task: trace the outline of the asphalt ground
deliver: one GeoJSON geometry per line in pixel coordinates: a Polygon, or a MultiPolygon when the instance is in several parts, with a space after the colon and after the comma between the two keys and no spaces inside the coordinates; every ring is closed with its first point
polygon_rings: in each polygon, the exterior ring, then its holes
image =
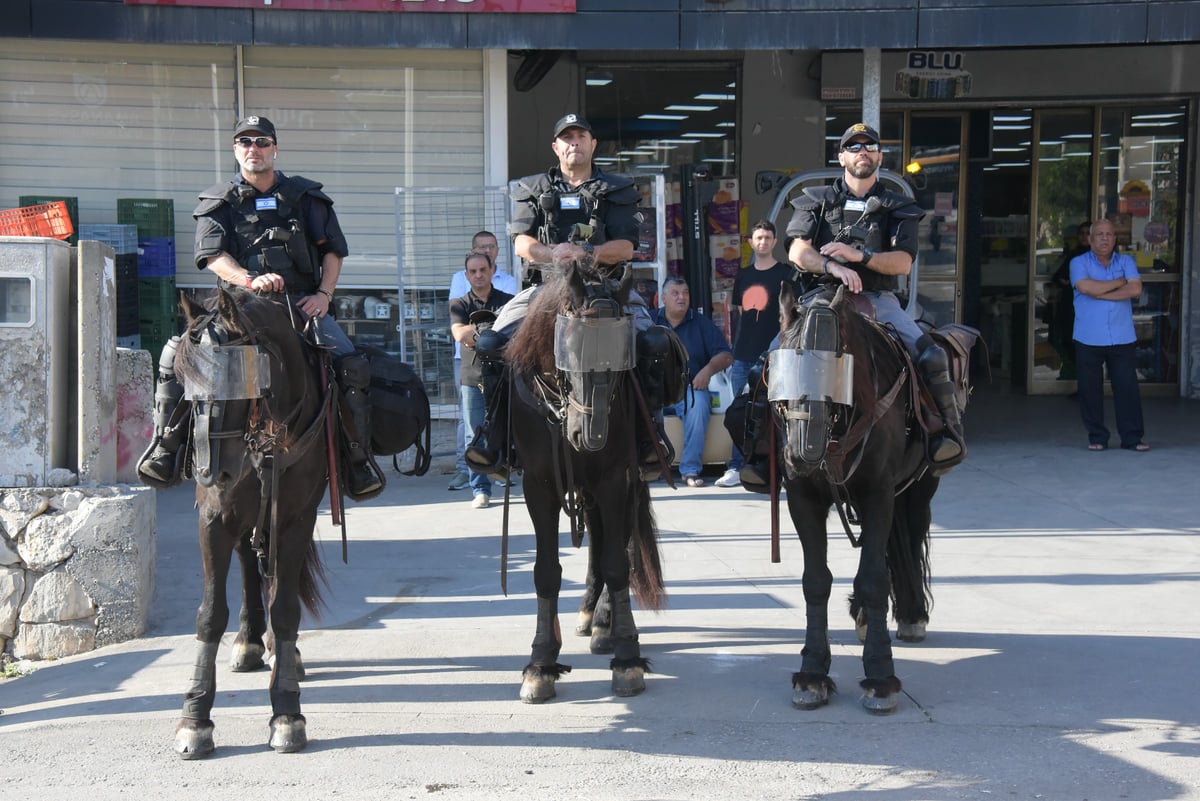
{"type": "Polygon", "coordinates": [[[533,535],[517,487],[511,512],[509,595],[499,589],[500,508],[472,509],[468,492],[446,492],[450,462],[444,458],[422,479],[393,475],[384,496],[349,510],[349,563],[340,562],[340,537],[324,510],[317,528],[330,582],[323,618],[305,621],[300,643],[308,670],[302,700],[311,742],[303,753],[279,756],[267,748],[267,673],[232,674],[223,648],[218,669],[216,753],[204,762],[182,762],[170,747],[190,675],[200,582],[191,486],[159,493],[157,593],[147,633],[139,639],[37,667],[35,673],[0,683],[0,799],[229,799],[244,794],[323,799],[812,799],[858,801],[1200,799],[1200,622],[1200,402],[1146,398],[1148,453],[1090,452],[1072,400],[1009,394],[1003,388],[978,391],[967,414],[970,459],[946,477],[934,502],[932,549],[934,606],[926,642],[894,645],[904,694],[894,715],[873,717],[858,705],[861,650],[843,605],[858,558],[831,518],[833,677],[840,689],[827,707],[807,713],[791,708],[790,674],[798,668],[803,633],[802,554],[786,515],[781,563],[770,563],[766,499],[735,489],[652,487],[670,598],[665,612],[637,612],[643,653],[654,663],[645,694],[624,700],[611,695],[606,656],[590,655],[586,639],[571,636],[586,561],[563,534],[563,660],[575,669],[559,682],[557,700],[535,707],[518,702],[518,687],[534,631],[533,535]]]}

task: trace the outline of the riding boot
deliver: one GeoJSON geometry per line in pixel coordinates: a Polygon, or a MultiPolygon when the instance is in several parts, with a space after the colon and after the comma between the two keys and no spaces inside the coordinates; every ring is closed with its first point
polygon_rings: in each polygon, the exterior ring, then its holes
{"type": "Polygon", "coordinates": [[[154,438],[137,465],[137,473],[141,481],[148,486],[163,489],[174,486],[181,481],[183,469],[182,447],[187,438],[191,402],[183,399],[183,388],[177,379],[174,368],[175,354],[180,338],[176,336],[171,338],[164,347],[159,359],[159,371],[155,394],[154,421],[154,438]]]}
{"type": "Polygon", "coordinates": [[[505,377],[505,366],[503,360],[503,350],[508,338],[496,330],[488,328],[479,332],[476,344],[476,354],[479,359],[486,413],[483,423],[475,432],[465,452],[466,462],[477,472],[482,472],[497,480],[506,480],[513,466],[510,462],[508,444],[509,390],[505,377]]]}
{"type": "Polygon", "coordinates": [[[935,343],[925,348],[918,357],[917,364],[942,417],[943,431],[929,435],[928,459],[935,473],[941,475],[964,460],[967,452],[961,421],[960,412],[957,406],[955,388],[949,377],[949,363],[945,352],[935,343]]]}
{"type": "Polygon", "coordinates": [[[343,448],[346,458],[344,485],[347,494],[358,500],[364,500],[378,494],[385,486],[384,477],[370,454],[371,413],[370,400],[367,392],[370,380],[369,362],[365,354],[356,352],[339,358],[335,364],[335,372],[341,395],[342,422],[341,431],[343,448]]]}
{"type": "Polygon", "coordinates": [[[769,452],[767,440],[768,423],[767,419],[768,407],[766,385],[763,378],[766,362],[766,355],[759,358],[748,374],[749,400],[746,409],[744,436],[741,446],[744,462],[740,472],[740,477],[743,487],[751,491],[766,493],[770,492],[769,452]]]}

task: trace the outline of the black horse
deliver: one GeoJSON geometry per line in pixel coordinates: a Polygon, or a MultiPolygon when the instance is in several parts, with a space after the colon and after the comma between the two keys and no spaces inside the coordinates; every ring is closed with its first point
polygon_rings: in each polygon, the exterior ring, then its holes
{"type": "Polygon", "coordinates": [[[628,268],[619,283],[603,276],[588,262],[565,264],[559,272],[544,271],[550,278],[533,300],[528,315],[507,346],[512,438],[525,472],[524,497],[536,534],[535,586],[537,597],[537,625],[530,662],[524,670],[520,698],[527,703],[538,703],[554,697],[556,679],[571,668],[558,662],[562,639],[557,610],[561,583],[559,552],[559,511],[567,511],[575,533],[581,518],[589,540],[589,570],[608,595],[611,611],[612,688],[619,697],[643,692],[648,661],[641,656],[630,600],[631,588],[642,608],[660,609],[664,598],[656,530],[647,485],[639,478],[636,415],[641,414],[632,373],[635,333],[632,318],[624,312],[633,279],[628,268]]]}
{"type": "Polygon", "coordinates": [[[780,437],[788,505],[804,554],[803,590],[808,614],[801,670],[793,675],[793,705],[810,710],[827,703],[834,684],[830,678],[831,654],[828,633],[828,604],[833,578],[827,564],[827,514],[834,503],[844,515],[859,517],[861,554],[849,606],[864,644],[863,706],[874,713],[889,713],[897,707],[901,684],[895,673],[887,620],[890,595],[901,640],[923,640],[930,602],[928,548],[931,502],[940,481],[927,467],[912,367],[896,338],[852,307],[845,288],[827,289],[799,306],[786,281],[781,292],[781,347],[770,355],[768,397],[780,437]]]}
{"type": "Polygon", "coordinates": [[[211,313],[184,298],[190,333],[180,343],[175,367],[193,404],[192,431],[204,592],[197,616],[198,648],[192,680],[176,732],[175,749],[184,759],[202,758],[214,751],[212,709],[215,700],[217,651],[230,614],[225,584],[234,551],[242,562],[243,604],[232,664],[234,670],[251,670],[263,666],[265,628],[274,638],[274,656],[270,682],[271,712],[269,746],[280,752],[296,752],[307,745],[305,719],[300,710],[298,681],[303,677],[296,644],[302,605],[315,615],[321,604],[322,569],[313,538],[318,507],[325,492],[332,387],[324,357],[302,339],[287,295],[261,295],[236,289],[219,291],[211,313]]]}

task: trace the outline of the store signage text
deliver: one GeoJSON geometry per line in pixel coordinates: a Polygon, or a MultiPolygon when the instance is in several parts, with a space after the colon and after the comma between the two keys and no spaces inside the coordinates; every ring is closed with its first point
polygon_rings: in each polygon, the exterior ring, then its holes
{"type": "Polygon", "coordinates": [[[216,7],[242,9],[332,11],[385,12],[466,12],[493,13],[573,13],[576,9],[576,0],[124,0],[126,5],[216,7]]]}

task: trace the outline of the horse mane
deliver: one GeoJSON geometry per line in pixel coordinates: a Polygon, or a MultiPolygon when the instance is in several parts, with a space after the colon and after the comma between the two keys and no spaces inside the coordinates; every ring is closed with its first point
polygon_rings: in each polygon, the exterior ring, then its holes
{"type": "Polygon", "coordinates": [[[543,271],[543,275],[549,277],[540,290],[534,295],[530,303],[527,314],[507,345],[507,359],[517,372],[527,377],[541,373],[553,373],[554,367],[553,338],[557,315],[568,306],[570,299],[569,285],[563,272],[543,271]]]}

